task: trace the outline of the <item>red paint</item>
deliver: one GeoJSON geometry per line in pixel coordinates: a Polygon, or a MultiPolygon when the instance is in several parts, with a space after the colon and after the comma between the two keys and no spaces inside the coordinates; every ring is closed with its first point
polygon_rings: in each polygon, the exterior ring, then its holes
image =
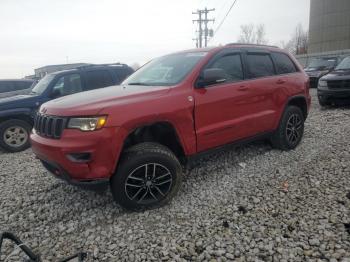
{"type": "MultiPolygon", "coordinates": [[[[125,138],[137,127],[161,121],[169,122],[175,129],[185,152],[187,156],[215,147],[276,129],[287,102],[292,96],[301,96],[306,98],[309,108],[311,100],[308,87],[308,78],[298,63],[293,59],[300,72],[287,75],[275,76],[233,83],[221,84],[207,88],[195,89],[194,84],[202,68],[210,59],[215,54],[225,48],[236,48],[245,46],[227,46],[207,50],[207,55],[180,84],[172,87],[122,86],[101,89],[70,96],[51,101],[42,106],[48,115],[67,116],[85,116],[108,115],[106,126],[102,130],[91,132],[65,129],[60,140],[56,140],[42,137],[36,134],[31,135],[32,147],[34,152],[39,158],[57,163],[69,173],[71,177],[77,180],[108,178],[114,173],[122,148],[125,138]],[[91,152],[92,160],[88,163],[74,163],[66,158],[67,153],[91,152]]],[[[265,50],[285,52],[277,48],[264,47],[265,50]]]]}

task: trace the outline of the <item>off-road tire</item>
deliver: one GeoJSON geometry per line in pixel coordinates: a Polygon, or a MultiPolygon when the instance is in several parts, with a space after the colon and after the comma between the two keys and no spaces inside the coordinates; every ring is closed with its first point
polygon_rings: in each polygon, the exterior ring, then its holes
{"type": "Polygon", "coordinates": [[[304,132],[304,123],[305,121],[304,116],[302,111],[299,107],[293,106],[288,106],[285,110],[282,117],[278,128],[274,133],[271,138],[271,142],[274,148],[276,148],[285,151],[291,150],[296,148],[300,143],[302,139],[304,132]],[[299,134],[298,138],[292,143],[288,137],[288,134],[290,134],[290,127],[288,127],[288,125],[291,120],[291,118],[295,116],[298,119],[300,119],[300,127],[296,130],[300,133],[299,134]]]}
{"type": "Polygon", "coordinates": [[[28,148],[30,147],[30,140],[29,138],[32,127],[28,122],[22,120],[16,119],[10,119],[12,120],[7,120],[1,123],[0,126],[0,147],[7,152],[13,153],[23,151],[28,148]],[[11,146],[5,142],[4,138],[4,134],[10,127],[21,127],[27,134],[27,138],[24,144],[19,146],[11,146]]]}
{"type": "MultiPolygon", "coordinates": [[[[156,143],[145,142],[131,147],[122,153],[121,160],[116,172],[111,179],[111,188],[112,194],[116,202],[120,204],[123,208],[134,211],[141,211],[147,209],[151,209],[160,207],[166,204],[175,196],[179,189],[182,181],[182,168],[177,158],[171,150],[164,146],[156,143]],[[170,173],[169,179],[173,179],[172,180],[167,193],[163,196],[159,195],[159,201],[151,203],[139,203],[135,200],[131,200],[131,199],[127,192],[127,180],[134,176],[133,173],[140,168],[140,172],[145,165],[150,165],[155,163],[159,164],[159,168],[165,167],[170,173]]],[[[145,182],[133,181],[139,183],[147,183],[145,182]]],[[[152,190],[148,188],[142,190],[152,190]]],[[[141,191],[140,195],[144,195],[141,191]]]]}

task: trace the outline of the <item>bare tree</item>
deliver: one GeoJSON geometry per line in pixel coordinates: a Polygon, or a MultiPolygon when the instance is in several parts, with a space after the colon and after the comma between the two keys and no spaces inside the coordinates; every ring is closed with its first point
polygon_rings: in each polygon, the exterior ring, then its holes
{"type": "Polygon", "coordinates": [[[303,29],[303,26],[300,24],[298,24],[292,37],[287,43],[282,46],[283,48],[296,55],[305,54],[308,52],[308,41],[309,43],[308,31],[303,29]]]}
{"type": "Polygon", "coordinates": [[[257,25],[251,24],[247,24],[245,25],[241,25],[241,32],[240,36],[238,40],[239,43],[261,44],[265,44],[268,42],[265,37],[266,36],[265,25],[263,24],[257,25]]]}
{"type": "Polygon", "coordinates": [[[261,24],[256,26],[256,43],[259,44],[267,44],[268,41],[267,41],[265,37],[266,36],[265,25],[263,24],[261,24]]]}

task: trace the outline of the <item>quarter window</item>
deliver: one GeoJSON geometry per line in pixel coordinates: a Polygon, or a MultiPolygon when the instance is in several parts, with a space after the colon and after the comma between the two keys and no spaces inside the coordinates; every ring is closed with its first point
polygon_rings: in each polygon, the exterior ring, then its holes
{"type": "Polygon", "coordinates": [[[108,71],[104,70],[94,70],[96,71],[92,71],[86,72],[87,87],[86,88],[87,90],[91,90],[105,87],[114,85],[114,82],[111,75],[108,71]]]}
{"type": "Polygon", "coordinates": [[[220,58],[213,63],[209,68],[218,68],[224,70],[226,75],[226,82],[235,82],[240,81],[244,79],[241,57],[239,54],[230,54],[232,55],[227,55],[220,58]]]}
{"type": "Polygon", "coordinates": [[[281,53],[273,53],[272,56],[273,56],[276,68],[277,74],[288,74],[297,72],[297,70],[294,64],[290,58],[285,54],[281,53]]]}
{"type": "Polygon", "coordinates": [[[248,54],[247,57],[247,61],[249,69],[250,77],[251,78],[257,78],[270,76],[275,75],[275,72],[272,60],[269,54],[248,54]]]}

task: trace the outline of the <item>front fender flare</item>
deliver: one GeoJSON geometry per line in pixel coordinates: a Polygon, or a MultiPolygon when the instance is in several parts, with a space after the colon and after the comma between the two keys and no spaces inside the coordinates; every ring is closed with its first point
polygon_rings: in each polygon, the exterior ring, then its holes
{"type": "Polygon", "coordinates": [[[4,110],[0,111],[0,117],[6,117],[18,115],[24,115],[32,117],[33,113],[34,112],[30,109],[26,108],[15,108],[17,109],[12,109],[4,110]]]}

